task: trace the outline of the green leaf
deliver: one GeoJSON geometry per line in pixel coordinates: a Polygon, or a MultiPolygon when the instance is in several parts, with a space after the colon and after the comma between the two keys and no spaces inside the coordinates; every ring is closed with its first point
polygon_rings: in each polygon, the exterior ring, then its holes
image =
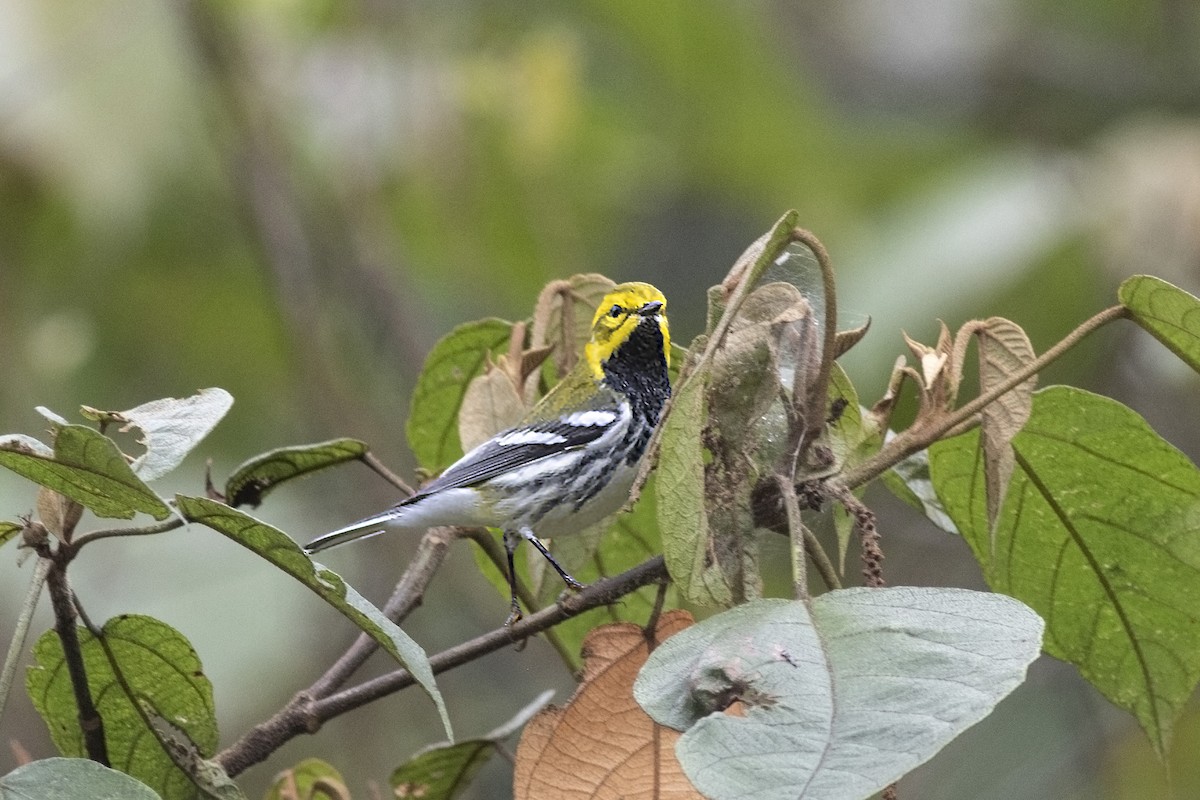
{"type": "Polygon", "coordinates": [[[396,798],[421,798],[425,800],[449,800],[460,795],[471,783],[480,769],[497,750],[500,743],[519,729],[549,702],[554,691],[546,691],[501,726],[481,737],[465,740],[456,744],[446,743],[435,744],[420,751],[393,772],[388,781],[396,798]]]}
{"type": "Polygon", "coordinates": [[[1135,412],[1110,399],[1069,387],[1053,387],[1034,394],[1033,415],[1012,442],[1017,462],[997,527],[994,556],[989,545],[985,491],[978,431],[935,444],[929,452],[933,481],[941,501],[971,547],[991,587],[1027,602],[1048,620],[1046,652],[1070,662],[1111,701],[1135,714],[1159,754],[1167,749],[1172,725],[1200,681],[1200,540],[1196,536],[1196,509],[1200,507],[1200,469],[1158,435],[1135,412]]]}
{"type": "Polygon", "coordinates": [[[78,502],[100,517],[130,519],[138,512],[144,512],[161,521],[170,515],[170,508],[135,475],[124,457],[111,440],[88,427],[79,425],[68,425],[58,429],[52,459],[19,443],[0,443],[0,465],[78,502]]]}
{"type": "Polygon", "coordinates": [[[150,787],[130,776],[86,758],[47,758],[23,765],[0,778],[0,800],[135,800],[162,800],[150,787]]]}
{"type": "Polygon", "coordinates": [[[413,676],[433,701],[438,710],[448,737],[453,739],[453,733],[443,699],[437,687],[424,650],[392,621],[335,573],[310,560],[296,543],[282,532],[242,512],[210,499],[177,495],[176,500],[180,513],[190,522],[197,522],[219,532],[252,551],[295,578],[318,595],[376,641],[413,676]]]}
{"type": "Polygon", "coordinates": [[[226,482],[225,493],[229,506],[236,507],[242,505],[258,506],[267,493],[283,482],[306,475],[319,470],[353,460],[361,459],[368,451],[367,445],[361,441],[345,438],[320,443],[280,448],[257,455],[237,467],[226,482]]]}
{"type": "Polygon", "coordinates": [[[1194,370],[1200,373],[1200,299],[1158,278],[1144,275],[1135,275],[1124,281],[1118,291],[1118,298],[1131,312],[1134,320],[1183,360],[1194,370]]]}
{"type": "Polygon", "coordinates": [[[209,388],[183,399],[169,398],[152,401],[118,413],[118,417],[128,423],[124,430],[131,426],[139,428],[144,434],[143,444],[147,451],[133,462],[132,469],[142,480],[152,481],[174,470],[194,448],[226,414],[233,404],[233,398],[225,389],[209,388]]]}
{"type": "Polygon", "coordinates": [[[7,521],[0,521],[0,547],[21,533],[24,528],[23,524],[7,521]]]}
{"type": "Polygon", "coordinates": [[[396,797],[418,797],[430,800],[451,800],[468,787],[478,772],[494,754],[496,746],[494,742],[478,739],[472,739],[451,745],[436,745],[416,755],[408,762],[395,770],[388,781],[396,797]]]}
{"type": "Polygon", "coordinates": [[[337,797],[349,797],[344,778],[338,770],[323,760],[315,758],[309,758],[301,761],[293,767],[278,774],[264,797],[264,800],[332,800],[337,797]]]}
{"type": "Polygon", "coordinates": [[[670,412],[663,424],[657,470],[657,515],[667,569],[685,599],[704,605],[724,606],[732,602],[732,592],[719,567],[711,558],[709,546],[710,534],[706,509],[705,478],[705,450],[701,436],[707,419],[706,401],[707,369],[692,374],[675,395],[670,412]]]}
{"type": "Polygon", "coordinates": [[[462,324],[440,340],[429,353],[414,390],[406,431],[410,447],[423,468],[439,472],[463,454],[457,431],[459,409],[471,379],[483,371],[488,355],[506,350],[512,328],[511,323],[496,318],[462,324]]]}
{"type": "MultiPolygon", "coordinates": [[[[118,667],[136,702],[126,694],[102,645],[87,629],[79,628],[79,637],[91,695],[104,722],[109,755],[113,766],[150,786],[166,800],[198,797],[194,783],[171,761],[135,703],[149,705],[157,715],[184,734],[205,758],[214,754],[218,739],[211,685],[196,654],[184,636],[161,621],[141,615],[123,615],[109,620],[101,629],[118,667]]],[[[54,631],[47,631],[34,646],[35,663],[26,674],[27,689],[36,709],[42,716],[59,751],[68,756],[86,756],[77,709],[60,640],[54,631]]]]}
{"type": "Polygon", "coordinates": [[[1038,656],[1043,622],[1025,605],[1000,595],[959,589],[898,587],[883,589],[858,588],[828,592],[807,603],[777,599],[760,600],[728,610],[675,635],[654,650],[634,685],[634,699],[660,724],[685,731],[676,746],[676,755],[695,787],[708,798],[786,797],[858,800],[867,797],[929,759],[958,734],[989,714],[997,703],[1023,681],[1027,666],[1038,656]],[[741,715],[721,713],[734,701],[741,702],[741,715]]]}

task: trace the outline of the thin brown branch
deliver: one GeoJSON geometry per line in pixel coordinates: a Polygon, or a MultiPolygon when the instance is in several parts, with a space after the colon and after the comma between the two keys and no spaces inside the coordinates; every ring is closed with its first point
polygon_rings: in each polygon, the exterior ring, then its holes
{"type": "MultiPolygon", "coordinates": [[[[408,670],[400,669],[318,700],[301,692],[275,716],[254,728],[235,744],[217,756],[216,760],[231,777],[264,760],[287,741],[302,733],[314,733],[325,721],[412,685],[416,682],[408,670]]],[[[501,627],[430,657],[429,664],[436,675],[548,630],[559,623],[594,608],[606,605],[646,585],[668,579],[663,557],[659,556],[614,577],[598,581],[575,595],[568,596],[558,604],[529,615],[510,627],[501,627]]]]}
{"type": "Polygon", "coordinates": [[[16,671],[17,663],[22,653],[35,608],[52,562],[47,558],[38,557],[25,599],[22,604],[2,670],[0,670],[0,718],[3,718],[3,714],[16,671]]]}
{"type": "MultiPolygon", "coordinates": [[[[420,605],[425,591],[448,553],[450,543],[458,536],[457,529],[444,527],[429,529],[420,541],[415,555],[396,586],[391,597],[382,609],[387,617],[398,624],[420,605]]],[[[317,700],[326,697],[342,686],[379,647],[378,641],[363,632],[342,656],[315,682],[303,694],[317,700]]]]}
{"type": "Polygon", "coordinates": [[[811,530],[806,526],[802,527],[806,550],[810,559],[820,575],[827,589],[841,589],[842,585],[836,569],[824,548],[811,530]]]}
{"type": "Polygon", "coordinates": [[[160,523],[142,527],[130,527],[106,529],[90,532],[73,540],[70,545],[73,552],[77,552],[82,547],[90,542],[106,538],[129,536],[151,535],[166,532],[186,525],[185,521],[177,515],[160,523]]]}
{"type": "Polygon", "coordinates": [[[374,454],[369,451],[362,455],[361,460],[370,468],[392,485],[404,493],[406,497],[411,497],[416,491],[401,478],[384,465],[374,454]]]}

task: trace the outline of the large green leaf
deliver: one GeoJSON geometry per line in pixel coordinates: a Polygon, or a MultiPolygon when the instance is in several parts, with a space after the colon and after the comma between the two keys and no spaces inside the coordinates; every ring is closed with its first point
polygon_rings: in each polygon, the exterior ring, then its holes
{"type": "Polygon", "coordinates": [[[979,433],[973,432],[934,445],[930,450],[932,477],[941,501],[980,562],[989,586],[1027,602],[1047,619],[1046,651],[1077,666],[1085,678],[1117,705],[1134,713],[1159,753],[1167,748],[1172,724],[1200,681],[1200,538],[1196,534],[1196,516],[1200,503],[1200,469],[1158,435],[1136,413],[1115,401],[1077,389],[1053,386],[1034,395],[1033,415],[1013,441],[1015,468],[996,528],[995,550],[990,545],[979,433]]]}
{"type": "Polygon", "coordinates": [[[65,425],[57,430],[52,458],[14,441],[0,444],[0,465],[78,502],[100,517],[130,519],[138,512],[147,513],[160,521],[172,513],[164,502],[133,472],[125,458],[112,441],[89,427],[78,425],[65,425]]]}
{"type": "Polygon", "coordinates": [[[130,776],[86,758],[48,758],[25,764],[0,778],[0,800],[160,800],[159,796],[149,787],[130,776]]]}
{"type": "Polygon", "coordinates": [[[471,379],[482,371],[490,354],[506,349],[513,325],[500,319],[486,319],[461,325],[442,338],[429,353],[414,390],[406,431],[410,447],[423,468],[439,472],[462,455],[457,426],[459,410],[471,379]]]}
{"type": "Polygon", "coordinates": [[[268,492],[283,482],[335,465],[362,458],[368,450],[367,445],[361,441],[345,438],[313,444],[287,447],[273,450],[255,456],[238,466],[227,480],[225,490],[227,502],[234,507],[246,504],[256,508],[268,492]]]}
{"type": "Polygon", "coordinates": [[[689,779],[706,797],[721,800],[737,798],[851,800],[867,797],[930,758],[955,736],[984,717],[1023,680],[1027,666],[1039,655],[1043,622],[1026,606],[1002,595],[958,589],[899,587],[884,589],[858,588],[828,592],[812,601],[760,600],[725,611],[673,636],[653,651],[634,685],[634,698],[658,723],[684,731],[675,751],[689,779]],[[741,705],[739,713],[723,713],[735,701],[741,705]]]}
{"type": "Polygon", "coordinates": [[[1118,291],[1118,298],[1131,312],[1135,321],[1158,339],[1196,371],[1200,372],[1200,299],[1158,278],[1144,275],[1135,275],[1123,282],[1118,291]]]}
{"type": "MultiPolygon", "coordinates": [[[[129,698],[100,642],[84,627],[78,631],[90,692],[104,724],[108,752],[113,766],[150,786],[166,800],[199,797],[195,785],[171,760],[142,715],[148,710],[185,735],[204,758],[214,754],[218,739],[211,684],[204,674],[198,657],[185,637],[161,621],[141,615],[124,615],[109,620],[101,629],[126,685],[137,700],[129,698]]],[[[86,756],[78,712],[60,640],[53,630],[46,632],[34,647],[35,664],[29,668],[25,681],[33,703],[46,722],[56,746],[66,756],[86,756]]]]}
{"type": "Polygon", "coordinates": [[[454,738],[444,701],[438,689],[424,650],[393,622],[335,573],[310,560],[296,543],[282,532],[242,512],[210,499],[178,495],[176,500],[180,513],[190,522],[197,522],[221,533],[254,552],[293,577],[317,594],[375,640],[414,677],[436,705],[448,737],[454,738]]]}

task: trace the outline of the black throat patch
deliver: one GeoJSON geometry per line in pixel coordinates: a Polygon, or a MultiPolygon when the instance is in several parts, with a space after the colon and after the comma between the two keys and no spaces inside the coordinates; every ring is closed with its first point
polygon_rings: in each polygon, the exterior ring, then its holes
{"type": "Polygon", "coordinates": [[[641,321],[624,344],[615,350],[612,355],[602,366],[609,386],[630,399],[635,424],[645,425],[652,430],[657,424],[663,408],[671,392],[664,349],[663,335],[657,320],[648,317],[641,321]]]}

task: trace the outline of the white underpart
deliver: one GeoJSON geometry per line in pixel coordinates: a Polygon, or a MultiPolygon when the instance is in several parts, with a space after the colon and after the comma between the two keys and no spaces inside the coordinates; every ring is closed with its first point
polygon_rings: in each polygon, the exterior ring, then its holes
{"type": "Polygon", "coordinates": [[[501,446],[512,446],[528,444],[558,444],[567,441],[564,437],[556,433],[524,429],[518,429],[502,435],[496,438],[494,443],[501,446]]]}

